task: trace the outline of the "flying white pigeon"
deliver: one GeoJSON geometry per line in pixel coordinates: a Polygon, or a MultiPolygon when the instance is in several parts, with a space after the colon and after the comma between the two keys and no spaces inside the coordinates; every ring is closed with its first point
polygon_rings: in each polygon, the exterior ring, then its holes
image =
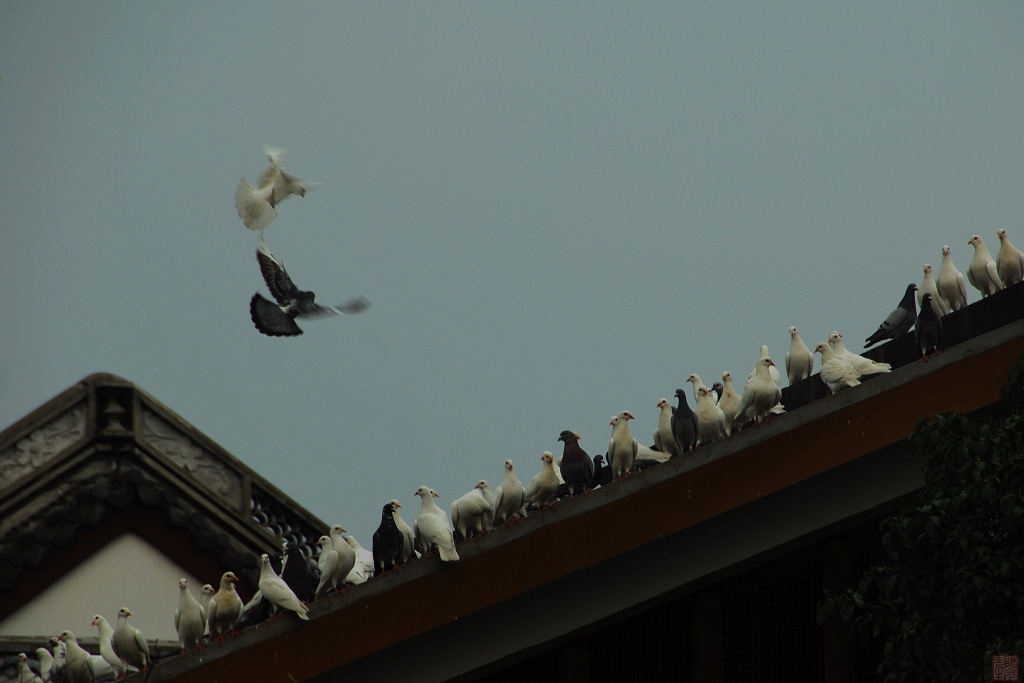
{"type": "Polygon", "coordinates": [[[412,529],[402,518],[397,509],[402,507],[397,500],[393,499],[390,501],[394,507],[393,515],[396,526],[403,535],[403,547],[399,562],[401,564],[405,564],[415,558],[415,553],[414,534],[412,529]]]}
{"type": "Polygon", "coordinates": [[[762,356],[757,360],[754,370],[745,385],[738,413],[743,420],[754,419],[756,425],[764,418],[768,418],[774,407],[781,402],[781,389],[776,377],[769,371],[776,366],[770,357],[762,356]]]}
{"type": "Polygon", "coordinates": [[[833,394],[850,387],[859,385],[858,373],[846,359],[839,357],[827,343],[823,342],[816,345],[815,352],[821,354],[822,358],[820,376],[822,380],[833,394]]]}
{"type": "Polygon", "coordinates": [[[975,252],[967,270],[967,277],[970,283],[986,297],[998,291],[1003,289],[996,264],[980,236],[974,234],[967,244],[974,246],[975,252]]]}
{"type": "Polygon", "coordinates": [[[940,297],[947,305],[951,311],[959,310],[967,305],[967,290],[964,276],[953,264],[949,245],[943,245],[942,250],[943,256],[936,282],[938,292],[940,297]]]}
{"type": "Polygon", "coordinates": [[[791,343],[785,357],[785,365],[787,373],[788,382],[790,386],[799,381],[805,379],[813,374],[814,359],[813,355],[800,336],[796,327],[792,326],[788,329],[791,336],[791,343]]]}
{"type": "Polygon", "coordinates": [[[697,415],[698,423],[698,445],[717,441],[725,437],[725,413],[711,395],[711,391],[696,374],[691,374],[687,381],[693,384],[696,395],[696,406],[693,412],[697,415]]]}
{"type": "Polygon", "coordinates": [[[117,621],[112,638],[112,644],[114,652],[124,663],[140,670],[147,669],[152,663],[148,644],[140,630],[129,624],[128,619],[132,614],[127,607],[122,607],[118,613],[117,621]]]}
{"type": "Polygon", "coordinates": [[[933,274],[933,270],[931,265],[926,263],[923,267],[923,276],[921,286],[918,288],[917,297],[919,309],[925,293],[932,293],[932,307],[938,317],[944,316],[949,313],[949,307],[939,294],[937,283],[933,274]]]}
{"type": "Polygon", "coordinates": [[[554,467],[554,455],[549,451],[544,451],[541,457],[541,466],[540,470],[525,487],[525,498],[528,505],[538,508],[546,506],[555,495],[560,485],[560,479],[554,467]]]}
{"type": "Polygon", "coordinates": [[[115,672],[118,677],[125,673],[125,668],[120,658],[115,654],[112,644],[113,628],[103,616],[98,614],[93,616],[92,625],[98,627],[99,635],[99,644],[100,655],[115,672]]]}
{"type": "Polygon", "coordinates": [[[1024,278],[1024,254],[1011,243],[1005,230],[1001,229],[996,232],[1001,243],[995,259],[999,278],[1005,288],[1018,283],[1024,278]]]}
{"type": "Polygon", "coordinates": [[[269,336],[296,336],[304,333],[294,321],[298,318],[316,318],[330,315],[357,314],[367,309],[371,303],[362,295],[337,306],[326,306],[315,303],[315,293],[299,290],[293,282],[281,263],[271,254],[261,236],[257,248],[257,258],[263,278],[275,300],[276,304],[255,293],[250,302],[251,320],[258,331],[269,336]]]}
{"type": "Polygon", "coordinates": [[[285,152],[265,147],[264,150],[270,162],[259,178],[258,188],[254,188],[245,178],[241,178],[235,194],[235,206],[239,216],[247,228],[261,233],[278,216],[275,206],[293,194],[304,197],[307,190],[306,186],[298,179],[284,171],[281,165],[285,152]]]}
{"type": "Polygon", "coordinates": [[[849,363],[855,372],[858,379],[864,376],[891,372],[891,364],[875,361],[849,351],[845,345],[842,335],[834,330],[829,336],[828,343],[836,355],[849,363]]]}
{"type": "Polygon", "coordinates": [[[24,653],[19,653],[18,658],[18,683],[42,683],[42,679],[38,676],[29,668],[28,661],[28,656],[24,653]]]}
{"type": "Polygon", "coordinates": [[[491,502],[485,496],[478,483],[467,493],[452,502],[450,509],[452,525],[458,534],[458,538],[465,539],[485,532],[489,529],[488,519],[493,517],[493,508],[491,502]]]}
{"type": "Polygon", "coordinates": [[[179,581],[179,599],[178,606],[174,613],[174,624],[183,652],[193,649],[198,646],[205,629],[204,611],[201,605],[192,595],[188,587],[188,580],[182,577],[179,581]]]}
{"type": "Polygon", "coordinates": [[[725,420],[724,425],[725,436],[730,436],[733,428],[741,426],[742,422],[742,417],[739,411],[742,402],[742,398],[735,388],[733,380],[730,372],[722,372],[723,392],[722,397],[718,400],[718,405],[723,412],[725,420]],[[736,424],[738,417],[740,420],[740,424],[736,424]]]}
{"type": "Polygon", "coordinates": [[[514,516],[522,516],[525,506],[525,489],[515,473],[513,461],[509,459],[504,462],[505,475],[500,485],[495,489],[492,504],[494,515],[493,519],[494,523],[505,523],[511,521],[514,516]]]}
{"type": "Polygon", "coordinates": [[[414,523],[414,529],[417,545],[424,555],[436,546],[441,560],[446,562],[455,561],[459,559],[448,517],[433,499],[440,496],[426,486],[420,486],[415,494],[421,498],[421,509],[414,523]]]}
{"type": "Polygon", "coordinates": [[[333,548],[338,555],[339,559],[337,583],[360,583],[364,582],[366,577],[362,577],[362,581],[358,577],[353,581],[348,580],[357,564],[357,557],[355,551],[345,538],[345,534],[349,532],[340,525],[336,524],[331,527],[329,534],[333,548]]]}
{"type": "Polygon", "coordinates": [[[259,590],[263,597],[277,608],[294,611],[301,620],[309,620],[307,615],[308,609],[297,597],[292,590],[277,574],[271,565],[268,554],[264,553],[261,557],[261,572],[259,582],[259,590]]]}
{"type": "Polygon", "coordinates": [[[610,423],[612,427],[612,431],[608,448],[608,460],[612,470],[613,477],[621,477],[629,472],[637,455],[638,445],[629,428],[628,421],[635,418],[629,410],[623,410],[616,416],[618,420],[613,419],[610,423]]]}
{"type": "Polygon", "coordinates": [[[669,457],[673,457],[680,454],[680,449],[676,443],[672,430],[672,425],[673,407],[668,399],[663,398],[658,401],[659,414],[658,427],[654,434],[655,442],[659,450],[663,452],[669,457]]]}
{"type": "Polygon", "coordinates": [[[226,635],[234,631],[236,623],[241,616],[244,606],[235,588],[235,584],[240,580],[230,571],[224,573],[221,578],[219,590],[214,594],[207,606],[207,624],[210,637],[223,639],[226,635]]]}

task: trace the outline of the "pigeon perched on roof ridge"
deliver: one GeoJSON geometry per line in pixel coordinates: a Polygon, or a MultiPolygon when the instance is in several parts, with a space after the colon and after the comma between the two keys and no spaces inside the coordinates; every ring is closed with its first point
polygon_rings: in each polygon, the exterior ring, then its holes
{"type": "Polygon", "coordinates": [[[917,316],[915,293],[918,288],[916,284],[912,283],[907,286],[902,299],[896,308],[888,314],[876,331],[866,338],[865,348],[869,347],[878,342],[887,339],[895,339],[910,330],[917,316]]]}
{"type": "Polygon", "coordinates": [[[547,505],[556,494],[561,483],[554,467],[554,457],[551,451],[543,451],[541,458],[541,467],[539,472],[533,476],[526,486],[524,492],[527,504],[537,508],[541,508],[547,505]]]}
{"type": "Polygon", "coordinates": [[[112,639],[114,629],[102,615],[95,614],[90,625],[97,626],[99,633],[98,647],[100,655],[115,672],[118,676],[126,672],[123,663],[113,650],[112,639]]]}
{"type": "Polygon", "coordinates": [[[810,377],[813,373],[814,358],[813,354],[802,339],[796,327],[790,325],[789,330],[791,338],[790,347],[785,356],[785,364],[788,382],[790,386],[797,382],[810,377]]]}
{"type": "Polygon", "coordinates": [[[725,418],[724,427],[726,436],[730,436],[733,428],[737,426],[736,422],[739,419],[742,425],[742,416],[740,411],[740,407],[742,403],[742,397],[735,389],[734,382],[730,372],[726,371],[722,373],[723,389],[722,396],[717,403],[722,410],[725,418]]]}
{"type": "Polygon", "coordinates": [[[1010,242],[1006,230],[1001,229],[996,232],[1000,242],[1000,247],[995,258],[998,277],[1005,288],[1018,283],[1024,278],[1024,254],[1010,242]]]}
{"type": "Polygon", "coordinates": [[[346,583],[361,583],[366,580],[364,576],[362,580],[350,576],[357,562],[356,552],[345,538],[347,530],[339,524],[334,524],[328,532],[333,548],[337,553],[340,560],[337,569],[337,581],[339,585],[346,583]]]}
{"type": "Polygon", "coordinates": [[[393,499],[389,502],[393,505],[393,516],[397,527],[403,536],[403,546],[400,564],[404,564],[416,558],[414,533],[411,526],[403,519],[397,509],[402,507],[398,500],[393,499]]]}
{"type": "Polygon", "coordinates": [[[505,523],[511,521],[514,516],[521,516],[525,506],[525,489],[514,470],[514,462],[509,458],[504,464],[505,474],[501,483],[494,491],[494,499],[492,500],[493,518],[493,523],[505,523]]]}
{"type": "Polygon", "coordinates": [[[930,355],[939,353],[939,346],[941,342],[942,324],[941,318],[935,314],[934,310],[930,306],[932,293],[925,293],[924,302],[929,304],[928,311],[923,308],[915,323],[915,339],[923,359],[927,360],[930,355]]]}
{"type": "Polygon", "coordinates": [[[591,458],[579,444],[580,436],[571,430],[563,430],[556,440],[563,442],[563,454],[559,462],[559,470],[571,496],[578,495],[587,491],[593,486],[596,469],[595,460],[591,458]]]}
{"type": "Polygon", "coordinates": [[[466,539],[485,532],[489,529],[493,518],[493,508],[490,500],[486,498],[477,484],[469,491],[453,501],[450,507],[451,522],[457,535],[456,539],[466,539]]]}
{"type": "Polygon", "coordinates": [[[660,398],[656,406],[659,410],[659,416],[657,429],[654,433],[655,438],[655,442],[659,449],[670,457],[676,456],[680,454],[680,449],[675,440],[672,427],[672,420],[674,409],[668,398],[660,398]]]}
{"type": "Polygon", "coordinates": [[[925,293],[930,293],[933,295],[932,302],[932,306],[937,316],[941,317],[949,313],[950,309],[947,303],[943,300],[938,291],[937,281],[934,276],[932,266],[926,262],[923,267],[923,274],[922,281],[917,293],[918,308],[921,309],[923,298],[925,293]]]}
{"type": "Polygon", "coordinates": [[[18,654],[18,683],[42,683],[42,679],[31,670],[28,664],[28,655],[23,652],[18,654]]]}
{"type": "Polygon", "coordinates": [[[264,552],[261,556],[261,569],[259,583],[259,590],[263,598],[279,609],[294,611],[301,620],[310,620],[307,615],[308,609],[298,598],[289,586],[280,578],[271,565],[269,555],[264,552]]]}
{"type": "Polygon", "coordinates": [[[174,613],[174,625],[183,652],[197,648],[203,636],[205,628],[205,611],[189,590],[189,584],[187,578],[181,578],[178,583],[179,587],[179,601],[174,613]]]}
{"type": "Polygon", "coordinates": [[[339,583],[343,583],[345,576],[339,574],[341,563],[340,557],[334,548],[332,538],[327,535],[322,535],[318,540],[316,545],[320,548],[320,554],[318,558],[318,567],[320,571],[320,578],[314,593],[314,600],[318,599],[331,590],[337,591],[339,583]]]}
{"type": "Polygon", "coordinates": [[[951,311],[959,310],[967,306],[967,290],[964,276],[953,264],[949,245],[943,245],[942,250],[942,259],[936,281],[937,289],[940,296],[947,305],[951,311]]]}
{"type": "Polygon", "coordinates": [[[436,547],[441,560],[445,562],[455,561],[459,559],[448,517],[432,499],[439,495],[424,484],[414,493],[421,498],[421,509],[415,521],[414,528],[417,544],[422,554],[426,554],[431,550],[436,547]]]}
{"type": "Polygon", "coordinates": [[[711,396],[711,391],[700,379],[696,374],[691,374],[687,381],[692,383],[697,391],[697,397],[695,413],[698,421],[698,445],[714,442],[725,437],[725,415],[723,410],[711,396]]]}
{"type": "Polygon", "coordinates": [[[971,285],[981,292],[983,298],[995,293],[1004,288],[998,273],[996,264],[980,235],[974,235],[967,243],[975,248],[975,253],[967,269],[967,277],[971,285]]]}
{"type": "Polygon", "coordinates": [[[891,372],[891,365],[888,363],[884,363],[872,360],[848,350],[843,341],[842,336],[838,331],[834,331],[829,334],[828,343],[837,356],[847,361],[852,367],[856,373],[858,379],[862,376],[891,372]]]}
{"type": "Polygon", "coordinates": [[[128,623],[128,617],[133,615],[127,607],[122,607],[118,613],[117,623],[112,638],[112,646],[115,654],[126,664],[141,670],[149,668],[153,664],[148,644],[140,630],[128,623]]]}
{"type": "Polygon", "coordinates": [[[781,401],[781,389],[776,377],[769,371],[776,366],[770,357],[761,355],[756,362],[754,370],[745,385],[737,414],[744,421],[752,419],[759,425],[762,417],[767,419],[775,406],[781,401]]]}
{"type": "Polygon", "coordinates": [[[404,540],[402,532],[398,528],[395,518],[395,509],[392,502],[388,502],[382,507],[381,521],[372,538],[372,548],[374,567],[374,576],[378,576],[383,573],[394,569],[401,561],[404,540]]]}
{"type": "Polygon", "coordinates": [[[822,358],[820,376],[832,395],[847,388],[859,385],[858,373],[846,359],[839,357],[827,342],[821,342],[815,347],[815,352],[821,354],[822,358]]]}
{"type": "Polygon", "coordinates": [[[675,391],[674,395],[680,403],[673,411],[672,423],[673,435],[682,454],[688,452],[697,447],[698,429],[698,418],[688,404],[685,390],[680,388],[675,391]]]}
{"type": "Polygon", "coordinates": [[[277,304],[267,300],[258,293],[254,294],[250,302],[250,312],[252,321],[257,330],[268,336],[297,336],[304,333],[294,321],[298,318],[312,318],[344,314],[356,314],[365,311],[371,304],[364,296],[355,297],[337,306],[316,304],[314,292],[298,289],[279,260],[272,254],[260,236],[256,253],[262,276],[277,304]]]}
{"type": "Polygon", "coordinates": [[[612,427],[612,432],[609,440],[608,455],[614,477],[618,478],[628,473],[631,469],[638,450],[638,444],[632,435],[628,425],[628,421],[635,418],[629,410],[622,410],[610,423],[612,427]]]}
{"type": "Polygon", "coordinates": [[[219,588],[211,598],[207,606],[207,624],[210,637],[222,638],[229,633],[235,630],[235,625],[242,614],[244,606],[233,585],[240,580],[233,572],[228,571],[223,574],[220,580],[219,588]]]}

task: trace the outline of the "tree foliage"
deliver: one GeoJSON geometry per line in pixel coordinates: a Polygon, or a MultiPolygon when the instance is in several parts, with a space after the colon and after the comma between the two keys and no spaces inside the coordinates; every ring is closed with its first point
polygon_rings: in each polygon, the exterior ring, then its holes
{"type": "Polygon", "coordinates": [[[991,680],[992,654],[1024,654],[1024,355],[1010,371],[1002,396],[1005,410],[998,418],[980,419],[949,413],[919,420],[909,440],[913,448],[926,457],[924,468],[925,487],[916,505],[908,506],[879,525],[886,561],[867,570],[856,589],[825,598],[819,605],[819,624],[836,611],[863,640],[878,638],[882,640],[882,660],[878,674],[886,682],[991,680]]]}

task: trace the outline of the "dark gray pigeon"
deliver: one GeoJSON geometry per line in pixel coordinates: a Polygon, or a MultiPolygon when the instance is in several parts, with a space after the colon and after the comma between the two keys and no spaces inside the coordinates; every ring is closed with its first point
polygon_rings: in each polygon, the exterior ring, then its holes
{"type": "Polygon", "coordinates": [[[941,339],[942,324],[931,305],[932,299],[932,293],[925,293],[922,302],[921,311],[915,322],[915,333],[916,341],[924,359],[929,357],[929,352],[938,353],[941,339]]]}
{"type": "Polygon", "coordinates": [[[591,481],[590,488],[595,488],[599,486],[604,486],[610,484],[612,480],[612,472],[611,468],[605,465],[604,456],[599,454],[594,457],[594,473],[591,481]]]}
{"type": "Polygon", "coordinates": [[[715,381],[712,386],[711,390],[713,394],[714,401],[718,403],[724,393],[724,386],[722,382],[715,381]]]}
{"type": "Polygon", "coordinates": [[[594,462],[591,458],[579,445],[579,437],[574,431],[565,430],[560,433],[558,440],[564,442],[563,455],[559,465],[560,472],[564,481],[568,488],[571,495],[576,495],[589,489],[594,475],[594,462]]]}
{"type": "Polygon", "coordinates": [[[681,452],[687,452],[696,447],[698,431],[698,421],[697,416],[688,405],[685,389],[677,389],[675,395],[679,402],[679,406],[673,410],[672,427],[673,436],[681,452]]]}
{"type": "Polygon", "coordinates": [[[917,307],[915,293],[918,288],[916,284],[911,283],[907,288],[903,297],[896,309],[892,311],[873,334],[866,339],[865,348],[885,339],[893,339],[902,335],[909,331],[914,324],[917,317],[917,307]]]}
{"type": "Polygon", "coordinates": [[[257,250],[257,259],[264,279],[277,304],[269,301],[257,293],[253,295],[250,304],[251,319],[258,331],[269,336],[296,336],[304,333],[295,322],[295,318],[313,318],[331,315],[360,313],[370,306],[370,302],[362,296],[354,298],[338,306],[325,306],[315,303],[315,294],[310,291],[302,291],[297,288],[282,265],[272,254],[260,237],[257,250]]]}
{"type": "Polygon", "coordinates": [[[319,570],[306,560],[297,545],[289,540],[284,543],[283,564],[280,576],[302,602],[312,602],[316,587],[319,580],[319,570]]]}
{"type": "Polygon", "coordinates": [[[374,566],[374,576],[378,576],[385,572],[395,568],[399,562],[403,551],[404,536],[398,528],[394,518],[395,508],[393,503],[389,502],[383,506],[381,522],[372,539],[372,550],[374,566]]]}

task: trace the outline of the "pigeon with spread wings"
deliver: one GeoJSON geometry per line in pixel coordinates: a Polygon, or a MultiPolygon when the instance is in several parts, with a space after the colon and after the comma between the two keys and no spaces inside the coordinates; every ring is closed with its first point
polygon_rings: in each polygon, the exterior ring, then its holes
{"type": "Polygon", "coordinates": [[[253,295],[250,304],[251,319],[258,331],[269,336],[300,336],[303,332],[295,322],[297,318],[313,318],[331,315],[360,313],[370,306],[370,302],[363,296],[356,297],[338,306],[326,306],[315,303],[314,292],[298,290],[281,263],[276,259],[266,246],[265,242],[260,238],[257,249],[257,258],[262,274],[267,286],[277,303],[273,303],[257,293],[253,295]]]}

